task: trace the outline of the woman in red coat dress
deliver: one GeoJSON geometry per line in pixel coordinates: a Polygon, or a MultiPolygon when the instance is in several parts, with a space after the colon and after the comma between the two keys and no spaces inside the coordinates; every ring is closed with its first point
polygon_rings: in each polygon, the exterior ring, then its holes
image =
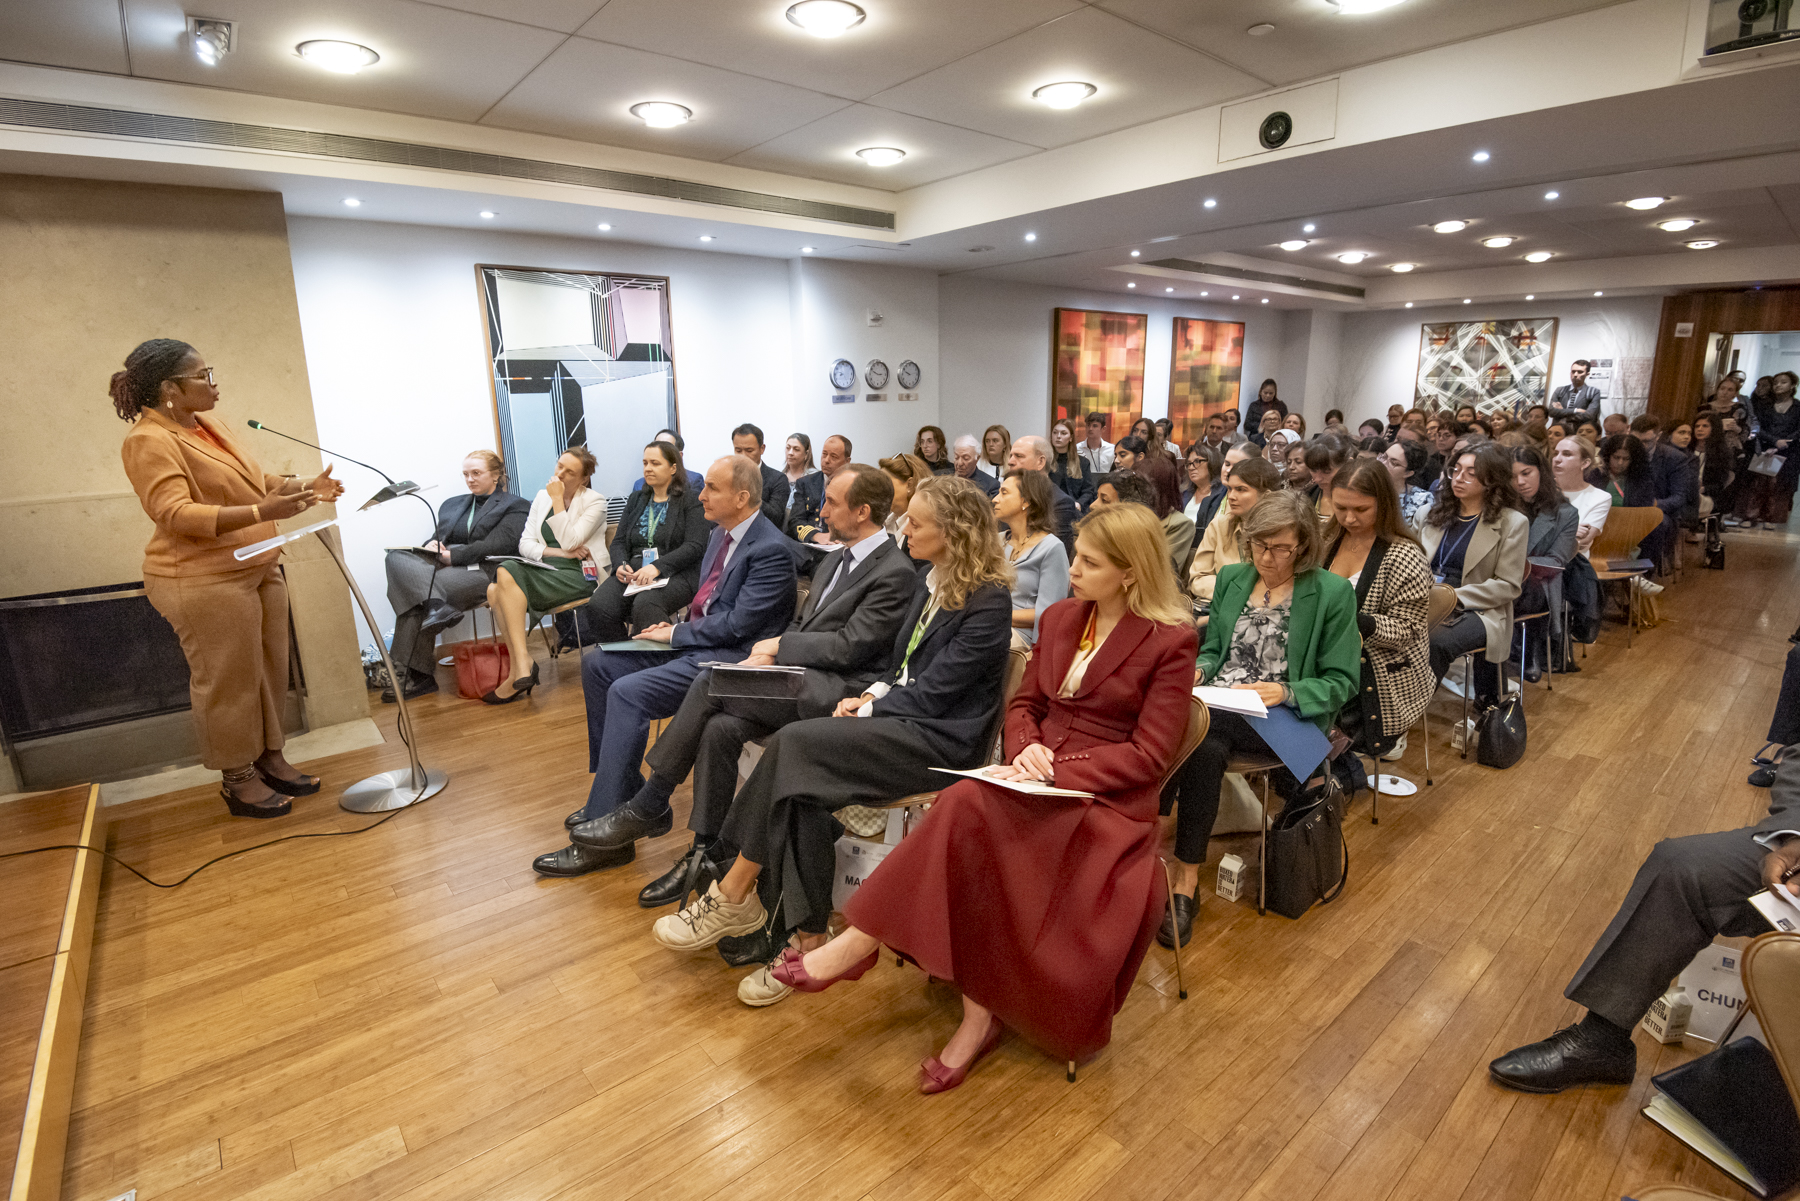
{"type": "Polygon", "coordinates": [[[996,778],[1035,780],[1096,795],[1091,799],[1033,795],[970,779],[944,789],[922,824],[873,871],[845,910],[851,925],[842,935],[806,954],[790,949],[771,974],[804,992],[866,971],[882,943],[963,991],[964,1020],[943,1051],[922,1064],[921,1091],[933,1093],[956,1087],[973,1064],[998,1044],[1004,1023],[1058,1058],[1080,1061],[1101,1050],[1161,917],[1166,895],[1158,873],[1158,785],[1188,723],[1196,638],[1172,574],[1161,524],[1141,505],[1098,508],[1080,525],[1070,574],[1072,597],[1045,610],[1035,651],[1006,721],[1006,765],[989,769],[996,778]]]}

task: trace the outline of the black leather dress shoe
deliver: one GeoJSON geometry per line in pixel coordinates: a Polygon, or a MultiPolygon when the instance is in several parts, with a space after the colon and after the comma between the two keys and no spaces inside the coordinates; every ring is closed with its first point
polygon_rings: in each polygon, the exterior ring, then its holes
{"type": "Polygon", "coordinates": [[[635,847],[630,845],[614,850],[598,850],[571,844],[555,852],[538,856],[533,860],[532,869],[542,875],[556,877],[576,877],[593,871],[630,864],[635,857],[635,847]]]}
{"type": "MultiPolygon", "coordinates": [[[[404,689],[405,698],[410,700],[439,691],[439,686],[435,676],[410,671],[404,689]]],[[[395,703],[394,689],[390,686],[382,690],[380,697],[383,703],[395,703]]]]}
{"type": "Polygon", "coordinates": [[[1543,669],[1535,665],[1525,668],[1522,674],[1524,679],[1528,682],[1534,684],[1540,682],[1544,674],[1543,669]]]}
{"type": "Polygon", "coordinates": [[[672,828],[672,810],[667,809],[659,816],[645,819],[627,807],[621,807],[602,817],[576,825],[570,829],[571,840],[577,845],[598,849],[612,849],[629,846],[639,838],[656,837],[669,833],[672,828]]]}
{"type": "Polygon", "coordinates": [[[692,887],[704,896],[712,883],[723,878],[724,872],[704,854],[704,848],[691,848],[687,854],[678,859],[666,873],[642,889],[636,899],[639,906],[647,909],[663,907],[684,899],[685,887],[695,856],[702,857],[692,887]]]}
{"type": "Polygon", "coordinates": [[[1176,938],[1178,933],[1180,945],[1184,946],[1191,940],[1193,923],[1197,915],[1198,905],[1196,897],[1178,893],[1174,895],[1172,911],[1167,911],[1157,933],[1157,941],[1164,947],[1173,949],[1176,945],[1176,938]]]}
{"type": "Polygon", "coordinates": [[[736,967],[754,964],[766,964],[775,959],[788,944],[788,937],[771,932],[766,925],[751,933],[741,936],[724,936],[716,945],[720,956],[729,966],[736,967]]]}
{"type": "Polygon", "coordinates": [[[1587,1083],[1628,1084],[1634,1080],[1636,1064],[1636,1047],[1627,1040],[1622,1048],[1605,1046],[1578,1024],[1559,1030],[1547,1039],[1518,1048],[1490,1063],[1490,1075],[1501,1084],[1520,1091],[1542,1094],[1557,1093],[1568,1087],[1587,1083]]]}

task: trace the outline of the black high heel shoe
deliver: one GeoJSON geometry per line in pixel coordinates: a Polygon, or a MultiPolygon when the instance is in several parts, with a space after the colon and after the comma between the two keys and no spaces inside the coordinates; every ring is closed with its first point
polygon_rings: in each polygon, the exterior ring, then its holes
{"type": "Polygon", "coordinates": [[[288,797],[301,797],[314,795],[319,792],[322,785],[322,778],[315,776],[303,776],[298,780],[286,780],[265,771],[259,767],[258,772],[264,782],[273,790],[288,797]]]}
{"type": "Polygon", "coordinates": [[[228,786],[221,784],[221,795],[228,807],[229,812],[235,816],[261,819],[281,817],[290,814],[292,807],[291,800],[283,799],[278,805],[257,804],[244,801],[236,796],[228,786]]]}
{"type": "Polygon", "coordinates": [[[529,675],[515,679],[512,683],[515,691],[522,690],[528,691],[539,684],[539,665],[534,661],[529,675]]]}
{"type": "Polygon", "coordinates": [[[483,703],[491,705],[505,705],[513,703],[528,696],[531,690],[531,684],[528,678],[521,682],[515,682],[515,690],[511,695],[503,697],[499,696],[496,690],[491,690],[481,697],[483,703]]]}

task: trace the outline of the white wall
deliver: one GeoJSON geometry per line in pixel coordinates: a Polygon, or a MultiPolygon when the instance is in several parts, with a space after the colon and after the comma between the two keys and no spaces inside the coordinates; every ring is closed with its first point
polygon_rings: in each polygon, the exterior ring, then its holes
{"type": "Polygon", "coordinates": [[[1279,374],[1281,314],[1277,311],[1247,311],[1240,306],[1221,305],[951,276],[939,280],[939,345],[944,377],[940,422],[949,438],[970,431],[978,436],[988,424],[1003,423],[1013,434],[1046,433],[1050,422],[1051,311],[1057,307],[1148,313],[1144,413],[1153,418],[1167,415],[1174,316],[1244,322],[1246,331],[1240,404],[1248,402],[1261,379],[1279,374]]]}
{"type": "MultiPolygon", "coordinates": [[[[1524,302],[1502,305],[1475,304],[1343,314],[1335,384],[1328,404],[1320,404],[1318,418],[1329,406],[1343,409],[1346,424],[1354,428],[1363,418],[1382,417],[1391,403],[1411,404],[1414,394],[1422,324],[1545,316],[1560,319],[1550,372],[1551,389],[1568,381],[1569,364],[1576,358],[1614,359],[1613,379],[1595,382],[1607,398],[1602,410],[1635,414],[1643,411],[1661,309],[1661,297],[1651,296],[1587,301],[1524,302]]],[[[1314,396],[1308,395],[1308,428],[1314,428],[1314,396]]]]}

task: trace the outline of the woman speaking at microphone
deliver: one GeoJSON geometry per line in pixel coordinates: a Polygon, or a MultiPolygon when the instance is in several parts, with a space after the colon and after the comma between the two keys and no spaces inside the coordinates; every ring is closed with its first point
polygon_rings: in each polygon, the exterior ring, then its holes
{"type": "Polygon", "coordinates": [[[213,371],[191,345],[167,338],[138,345],[111,379],[110,394],[120,418],[134,424],[122,447],[124,467],[155,530],[147,546],[143,568],[146,597],[174,628],[190,668],[191,704],[203,766],[223,771],[222,796],[233,815],[262,818],[286,815],[293,797],[317,793],[321,780],[298,773],[285,759],[281,716],[289,678],[288,605],[277,549],[239,562],[232,552],[278,534],[275,522],[337,498],[344,490],[328,468],[310,483],[265,473],[209,414],[220,400],[213,371]]]}

